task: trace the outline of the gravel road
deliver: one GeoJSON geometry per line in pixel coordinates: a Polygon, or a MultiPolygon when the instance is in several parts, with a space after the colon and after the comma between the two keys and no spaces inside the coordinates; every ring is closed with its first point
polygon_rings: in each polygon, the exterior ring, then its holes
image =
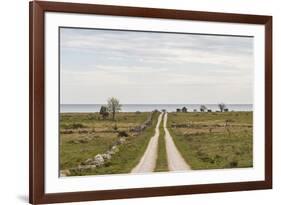
{"type": "Polygon", "coordinates": [[[170,171],[176,171],[191,170],[190,166],[186,163],[184,159],[178,150],[167,128],[167,125],[168,113],[165,113],[164,118],[164,129],[165,133],[166,149],[167,153],[168,167],[170,171]]]}
{"type": "Polygon", "coordinates": [[[140,173],[153,172],[155,168],[156,164],[157,156],[158,145],[159,131],[159,127],[162,120],[163,113],[161,113],[158,118],[158,121],[155,129],[155,133],[153,137],[150,140],[146,150],[140,161],[137,165],[137,166],[132,169],[131,173],[140,173]]]}

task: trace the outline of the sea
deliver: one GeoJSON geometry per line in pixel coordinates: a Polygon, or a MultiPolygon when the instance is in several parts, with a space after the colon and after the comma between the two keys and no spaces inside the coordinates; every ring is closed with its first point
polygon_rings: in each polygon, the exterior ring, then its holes
{"type": "MultiPolygon", "coordinates": [[[[190,112],[199,111],[202,104],[122,104],[122,108],[121,112],[150,112],[154,110],[158,110],[160,111],[164,109],[168,112],[175,112],[178,108],[180,109],[184,107],[186,107],[188,112],[190,112]]],[[[100,107],[104,104],[61,104],[60,107],[60,112],[63,113],[79,113],[96,112],[100,112],[100,107]]],[[[226,107],[230,111],[252,111],[253,109],[253,105],[251,104],[227,104],[226,107]]],[[[219,111],[219,108],[217,104],[204,104],[206,107],[214,112],[219,111]]]]}

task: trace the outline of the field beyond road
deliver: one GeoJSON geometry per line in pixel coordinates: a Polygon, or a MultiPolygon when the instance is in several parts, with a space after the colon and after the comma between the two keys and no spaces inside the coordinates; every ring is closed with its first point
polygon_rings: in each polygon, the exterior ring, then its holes
{"type": "Polygon", "coordinates": [[[140,163],[153,165],[150,171],[181,171],[209,169],[238,168],[253,167],[253,112],[173,112],[169,113],[151,112],[121,112],[116,115],[115,121],[110,117],[104,118],[98,113],[61,113],[60,118],[60,170],[61,176],[74,176],[129,173],[140,163]],[[150,153],[146,157],[145,153],[150,153]],[[149,146],[152,142],[153,146],[149,146]]]}
{"type": "Polygon", "coordinates": [[[251,167],[253,166],[253,137],[252,112],[205,112],[203,113],[195,112],[193,113],[169,113],[168,124],[168,128],[172,136],[177,147],[186,161],[191,167],[193,170],[200,169],[238,168],[251,167]]]}

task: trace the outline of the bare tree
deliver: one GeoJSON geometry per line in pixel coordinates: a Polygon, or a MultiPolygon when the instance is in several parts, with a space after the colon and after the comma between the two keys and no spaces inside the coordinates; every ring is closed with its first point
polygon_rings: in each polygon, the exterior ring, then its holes
{"type": "Polygon", "coordinates": [[[205,105],[201,105],[200,108],[201,113],[202,112],[206,112],[204,111],[208,109],[207,108],[205,105]]]}
{"type": "Polygon", "coordinates": [[[221,112],[225,111],[223,110],[226,109],[226,105],[223,103],[219,103],[218,106],[221,112]]]}
{"type": "Polygon", "coordinates": [[[108,99],[107,103],[108,111],[111,112],[112,112],[112,119],[115,120],[115,118],[116,112],[121,111],[121,107],[122,107],[117,98],[112,97],[108,99]]]}

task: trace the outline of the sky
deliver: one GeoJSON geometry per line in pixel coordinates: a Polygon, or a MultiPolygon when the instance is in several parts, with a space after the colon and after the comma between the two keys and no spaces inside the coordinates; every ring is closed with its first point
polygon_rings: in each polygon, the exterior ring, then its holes
{"type": "Polygon", "coordinates": [[[60,28],[60,96],[61,104],[104,104],[109,97],[115,97],[119,99],[121,104],[214,104],[222,102],[229,104],[253,104],[254,60],[253,37],[222,36],[208,35],[147,32],[67,28],[60,28]]]}

